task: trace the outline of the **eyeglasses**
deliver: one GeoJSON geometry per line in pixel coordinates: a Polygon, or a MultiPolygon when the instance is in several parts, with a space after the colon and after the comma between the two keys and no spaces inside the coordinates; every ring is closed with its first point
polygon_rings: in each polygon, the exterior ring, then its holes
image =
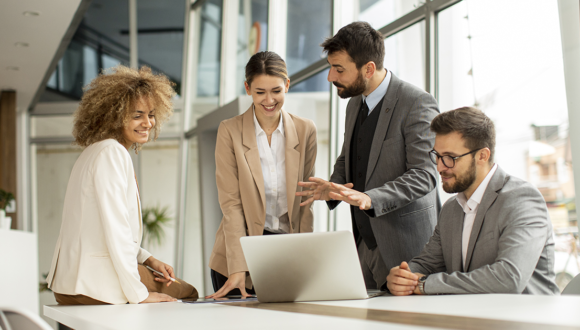
{"type": "Polygon", "coordinates": [[[438,159],[441,159],[443,165],[447,167],[448,168],[452,168],[455,166],[456,160],[457,159],[478,151],[485,148],[478,148],[480,149],[473,150],[466,153],[465,154],[454,157],[447,155],[442,156],[438,154],[435,150],[431,150],[429,153],[430,158],[432,162],[436,165],[437,165],[438,159]]]}

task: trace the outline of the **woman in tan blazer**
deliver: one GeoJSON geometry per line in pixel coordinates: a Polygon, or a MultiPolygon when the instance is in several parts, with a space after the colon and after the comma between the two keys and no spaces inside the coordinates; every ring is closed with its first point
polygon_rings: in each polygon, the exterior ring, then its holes
{"type": "Polygon", "coordinates": [[[297,183],[313,176],[317,149],[316,128],[312,121],[290,114],[283,110],[284,100],[290,84],[284,60],[274,52],[260,52],[251,57],[246,67],[246,79],[245,86],[247,94],[252,96],[253,104],[245,113],[222,122],[219,127],[215,154],[216,160],[216,176],[220,206],[223,214],[222,221],[216,235],[215,244],[209,261],[215,293],[207,298],[216,298],[231,294],[247,295],[246,288],[253,293],[246,263],[239,240],[244,236],[307,232],[313,232],[313,219],[311,205],[300,207],[301,199],[294,194],[302,189],[297,183]]]}
{"type": "Polygon", "coordinates": [[[163,75],[155,75],[146,66],[138,70],[118,66],[107,74],[101,74],[87,86],[79,107],[76,112],[73,135],[77,144],[85,148],[74,164],[66,191],[61,228],[47,281],[58,303],[63,305],[144,303],[168,301],[174,301],[178,298],[197,297],[197,290],[185,282],[171,284],[170,277],[176,278],[172,267],[156,259],[147,251],[140,247],[143,230],[139,192],[129,151],[132,147],[137,151],[146,143],[157,138],[162,123],[173,113],[171,99],[175,94],[170,81],[163,75]],[[163,273],[163,277],[155,278],[145,265],[163,273]]]}

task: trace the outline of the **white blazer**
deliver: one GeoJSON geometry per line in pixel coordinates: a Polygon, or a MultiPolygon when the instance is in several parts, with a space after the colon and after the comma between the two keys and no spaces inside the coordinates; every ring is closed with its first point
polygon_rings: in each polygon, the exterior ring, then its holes
{"type": "Polygon", "coordinates": [[[62,224],[47,281],[50,288],[57,293],[69,295],[82,294],[101,301],[114,304],[138,303],[148,297],[148,291],[140,279],[137,263],[142,263],[152,255],[140,247],[142,236],[142,225],[140,209],[140,201],[132,162],[127,149],[114,139],[108,139],[90,145],[81,153],[74,166],[68,183],[63,210],[62,224]]]}

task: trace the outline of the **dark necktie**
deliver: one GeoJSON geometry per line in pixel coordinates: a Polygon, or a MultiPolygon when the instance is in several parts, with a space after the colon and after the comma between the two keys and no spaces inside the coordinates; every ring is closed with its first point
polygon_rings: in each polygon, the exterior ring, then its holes
{"type": "Polygon", "coordinates": [[[361,108],[361,124],[364,123],[364,122],[368,116],[369,112],[369,109],[367,105],[365,100],[363,100],[361,108]]]}

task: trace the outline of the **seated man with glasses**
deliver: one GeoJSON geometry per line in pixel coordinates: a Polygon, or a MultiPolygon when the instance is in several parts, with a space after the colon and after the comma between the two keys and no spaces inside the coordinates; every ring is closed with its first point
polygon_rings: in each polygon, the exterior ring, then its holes
{"type": "Polygon", "coordinates": [[[448,193],[458,193],[443,205],[435,231],[420,255],[391,269],[387,279],[387,287],[393,295],[430,294],[517,293],[554,295],[559,293],[554,274],[554,243],[551,224],[544,199],[538,190],[527,182],[509,175],[494,163],[495,131],[493,122],[482,112],[474,108],[466,107],[438,114],[431,123],[431,129],[436,135],[434,148],[430,153],[430,158],[437,166],[444,190],[448,193]]]}

